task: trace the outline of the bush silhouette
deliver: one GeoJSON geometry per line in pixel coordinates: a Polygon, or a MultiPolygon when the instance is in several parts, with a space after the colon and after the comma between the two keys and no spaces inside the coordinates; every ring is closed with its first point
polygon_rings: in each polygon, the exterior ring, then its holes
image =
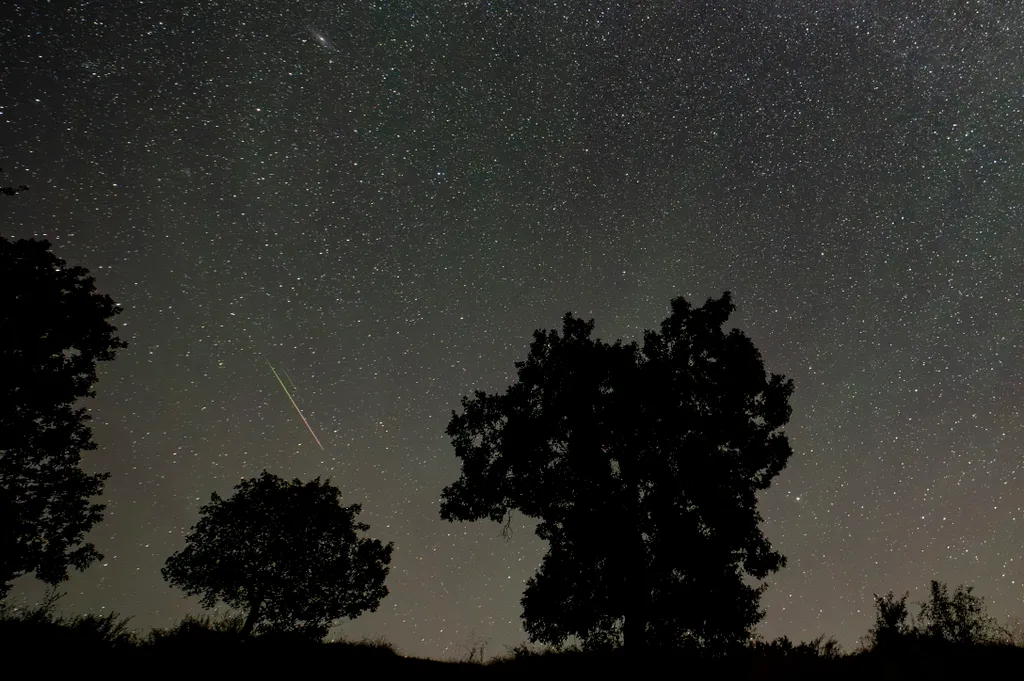
{"type": "Polygon", "coordinates": [[[171,628],[165,629],[157,628],[152,630],[147,641],[150,645],[158,647],[178,647],[201,648],[229,646],[241,642],[245,637],[241,634],[245,619],[242,615],[234,614],[217,618],[189,614],[171,628]]]}
{"type": "Polygon", "coordinates": [[[875,621],[866,638],[866,650],[888,653],[913,652],[917,654],[936,654],[947,649],[993,646],[1015,647],[1015,637],[1010,626],[1002,627],[988,613],[984,598],[974,594],[971,586],[959,585],[951,595],[945,583],[933,579],[929,584],[927,599],[919,604],[920,609],[917,618],[911,618],[908,612],[907,593],[898,598],[891,592],[881,597],[875,595],[875,621]]]}
{"type": "Polygon", "coordinates": [[[932,639],[961,644],[982,644],[996,641],[1000,632],[994,618],[988,616],[984,598],[973,594],[973,587],[960,585],[950,597],[946,584],[933,580],[929,586],[929,599],[922,604],[918,620],[918,626],[920,633],[932,639]]]}
{"type": "Polygon", "coordinates": [[[383,637],[376,638],[366,638],[355,640],[340,639],[328,642],[325,646],[333,650],[344,650],[347,654],[386,658],[397,657],[398,653],[393,644],[383,637]]]}
{"type": "Polygon", "coordinates": [[[56,607],[59,600],[64,594],[51,593],[39,606],[17,609],[8,604],[0,604],[0,645],[10,650],[33,650],[42,646],[61,646],[99,650],[116,650],[133,649],[139,644],[139,638],[129,627],[131,617],[123,617],[115,612],[104,615],[90,614],[81,614],[69,616],[59,614],[56,607]]]}
{"type": "Polygon", "coordinates": [[[909,614],[906,603],[909,593],[897,599],[891,590],[884,596],[874,595],[875,611],[875,623],[869,631],[868,638],[869,646],[874,647],[881,645],[887,645],[908,635],[912,629],[908,621],[909,614]]]}
{"type": "Polygon", "coordinates": [[[1000,641],[1013,646],[1024,647],[1024,621],[1018,616],[1014,615],[1009,617],[1005,625],[1000,627],[998,635],[1000,641]]]}
{"type": "Polygon", "coordinates": [[[793,657],[809,659],[837,659],[843,656],[843,649],[836,638],[822,634],[811,641],[794,644],[786,635],[770,641],[754,641],[749,648],[751,653],[769,657],[793,657]]]}

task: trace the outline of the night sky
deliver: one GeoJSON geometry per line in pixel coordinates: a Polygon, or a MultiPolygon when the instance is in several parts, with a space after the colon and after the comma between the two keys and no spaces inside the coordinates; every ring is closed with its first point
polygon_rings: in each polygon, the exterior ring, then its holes
{"type": "MultiPolygon", "coordinates": [[[[462,394],[505,389],[536,328],[558,328],[565,311],[596,320],[600,338],[633,340],[668,316],[670,299],[682,294],[696,304],[731,289],[738,309],[733,319],[762,351],[767,368],[796,381],[789,435],[796,454],[762,502],[766,536],[790,559],[766,594],[763,635],[805,639],[828,632],[850,648],[872,623],[872,592],[907,591],[918,601],[929,579],[974,584],[995,615],[1024,614],[1024,256],[1024,3],[1008,0],[694,0],[634,2],[213,0],[202,2],[17,2],[0,25],[0,158],[5,184],[28,184],[32,191],[0,199],[0,230],[7,238],[48,238],[59,256],[88,268],[125,311],[116,320],[130,347],[102,368],[92,411],[99,450],[87,455],[87,469],[110,471],[106,519],[90,536],[107,558],[66,584],[65,610],[128,613],[137,627],[168,626],[198,605],[164,583],[158,572],[210,497],[265,469],[286,477],[331,477],[381,540],[396,542],[389,595],[378,610],[338,629],[347,636],[384,635],[406,655],[461,656],[470,638],[488,640],[488,656],[522,640],[520,594],[545,549],[525,522],[508,542],[494,523],[448,524],[438,517],[439,494],[460,472],[444,429],[462,394]],[[317,448],[263,359],[294,381],[294,396],[327,450],[317,448]]],[[[34,600],[42,588],[24,579],[13,597],[34,600]]]]}

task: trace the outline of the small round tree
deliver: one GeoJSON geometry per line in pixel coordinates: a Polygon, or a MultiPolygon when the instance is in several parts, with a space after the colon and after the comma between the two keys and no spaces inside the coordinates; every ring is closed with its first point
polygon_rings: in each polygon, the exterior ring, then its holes
{"type": "Polygon", "coordinates": [[[344,617],[354,619],[366,610],[375,611],[389,591],[383,582],[388,574],[393,545],[357,535],[370,527],[355,520],[362,508],[357,504],[342,507],[338,488],[318,478],[306,484],[297,479],[290,482],[264,471],[260,476],[237,484],[234,495],[226,500],[212,493],[211,502],[200,509],[201,518],[186,537],[186,547],[169,558],[161,573],[168,582],[189,594],[201,596],[202,607],[211,608],[219,601],[248,613],[241,634],[249,636],[254,630],[292,632],[321,640],[335,620],[344,617]]]}

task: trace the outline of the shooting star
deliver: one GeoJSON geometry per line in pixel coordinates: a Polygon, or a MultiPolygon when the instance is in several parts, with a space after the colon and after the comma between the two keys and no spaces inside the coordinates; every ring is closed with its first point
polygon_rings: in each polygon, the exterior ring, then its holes
{"type": "Polygon", "coordinates": [[[322,451],[326,451],[322,444],[293,398],[287,387],[278,374],[270,362],[266,360],[272,371],[293,406],[296,410],[301,419],[322,451]]]}
{"type": "Polygon", "coordinates": [[[289,384],[291,385],[292,390],[297,390],[297,386],[291,378],[286,369],[282,368],[282,371],[289,384]]]}

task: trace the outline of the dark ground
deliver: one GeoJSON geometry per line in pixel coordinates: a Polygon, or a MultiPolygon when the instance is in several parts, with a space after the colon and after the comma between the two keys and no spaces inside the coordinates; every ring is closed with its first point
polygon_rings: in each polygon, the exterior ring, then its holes
{"type": "Polygon", "coordinates": [[[116,645],[57,636],[28,640],[8,630],[0,641],[5,671],[18,671],[7,678],[22,678],[31,674],[52,678],[56,674],[144,675],[148,678],[201,678],[241,674],[258,678],[303,675],[323,671],[331,675],[448,678],[631,678],[639,674],[646,678],[786,680],[793,679],[854,679],[862,681],[969,679],[973,677],[1006,679],[1024,678],[1024,648],[1005,645],[962,646],[913,640],[883,649],[831,657],[788,651],[742,651],[726,659],[705,659],[684,655],[567,652],[542,654],[495,660],[488,663],[452,662],[403,657],[385,645],[335,643],[303,644],[262,641],[194,640],[116,645]]]}

